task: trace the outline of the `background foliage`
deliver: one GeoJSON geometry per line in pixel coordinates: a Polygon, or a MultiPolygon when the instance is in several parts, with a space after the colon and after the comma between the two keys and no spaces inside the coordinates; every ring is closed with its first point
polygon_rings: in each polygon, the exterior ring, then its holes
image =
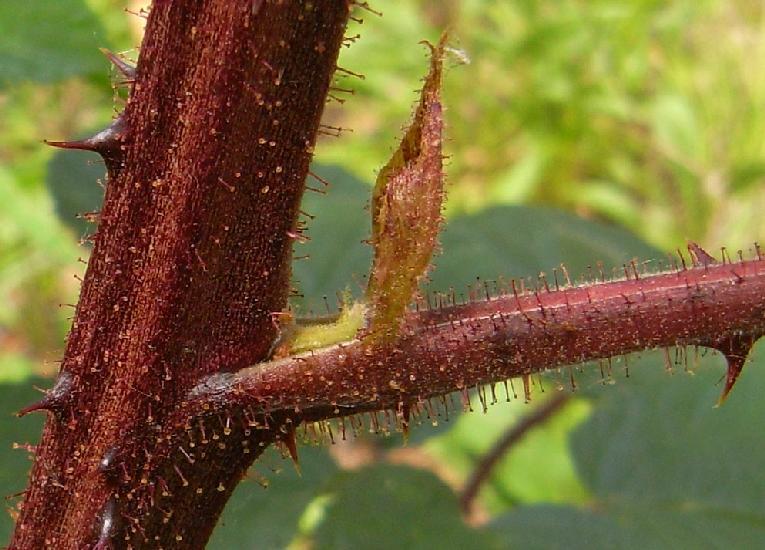
{"type": "MultiPolygon", "coordinates": [[[[511,277],[534,277],[564,262],[573,274],[587,277],[588,266],[602,260],[609,270],[636,256],[656,269],[664,251],[684,245],[686,239],[744,249],[765,233],[763,180],[765,176],[765,22],[762,3],[749,0],[591,0],[401,0],[380,5],[382,19],[367,13],[349,31],[362,37],[342,54],[341,65],[366,77],[338,79],[344,104],[329,103],[326,121],[354,132],[321,141],[315,169],[333,183],[327,196],[307,193],[305,209],[316,217],[309,226],[312,240],[295,253],[311,257],[295,264],[295,277],[304,296],[294,304],[306,314],[336,307],[336,291],[362,289],[369,262],[367,200],[376,169],[385,163],[407,118],[426,67],[425,50],[416,44],[450,26],[454,49],[445,85],[448,114],[449,218],[430,288],[466,294],[468,284],[511,277]]],[[[546,376],[530,405],[517,400],[492,406],[486,414],[453,411],[415,430],[405,448],[399,434],[360,437],[331,446],[305,446],[301,453],[302,478],[275,451],[259,462],[238,490],[211,544],[211,548],[330,548],[531,547],[715,548],[753,546],[765,536],[765,440],[754,427],[764,415],[765,355],[758,349],[726,406],[713,410],[723,369],[719,358],[691,352],[690,365],[669,365],[653,354],[631,359],[628,381],[622,359],[612,364],[612,376],[600,377],[598,367],[575,370],[579,389],[563,410],[527,436],[497,467],[468,519],[461,516],[456,499],[461,485],[496,438],[554,391],[570,391],[567,371],[546,376]]],[[[40,418],[17,420],[10,414],[35,397],[34,383],[46,387],[59,359],[74,302],[89,250],[77,242],[93,228],[74,214],[97,209],[102,196],[103,165],[81,152],[56,153],[40,141],[82,135],[106,125],[125,97],[108,85],[114,76],[95,48],[105,46],[135,58],[143,20],[122,10],[139,11],[139,3],[120,0],[5,0],[0,7],[0,376],[3,413],[0,417],[0,493],[10,496],[23,489],[29,443],[38,439],[40,418]]],[[[8,538],[16,498],[7,499],[10,514],[0,518],[0,538],[8,538]]]]}

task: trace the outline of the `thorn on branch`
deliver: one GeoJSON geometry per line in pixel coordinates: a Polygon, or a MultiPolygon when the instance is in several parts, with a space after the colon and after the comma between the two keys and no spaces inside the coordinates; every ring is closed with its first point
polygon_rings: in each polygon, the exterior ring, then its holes
{"type": "Polygon", "coordinates": [[[18,411],[17,417],[22,417],[32,412],[39,411],[48,411],[59,417],[71,398],[73,385],[73,376],[64,370],[59,376],[55,385],[49,390],[45,392],[45,396],[38,401],[18,411]]]}
{"type": "Polygon", "coordinates": [[[298,475],[302,475],[298,456],[296,436],[296,427],[291,423],[282,429],[283,433],[280,437],[281,440],[284,444],[292,460],[298,475]]]}
{"type": "Polygon", "coordinates": [[[107,128],[88,138],[72,141],[59,141],[45,140],[46,145],[67,149],[73,149],[91,151],[97,153],[103,158],[110,176],[113,177],[122,167],[124,153],[123,149],[125,140],[127,135],[127,129],[122,116],[118,116],[107,128]]]}
{"type": "Polygon", "coordinates": [[[98,537],[96,543],[93,547],[93,550],[109,550],[112,546],[112,539],[117,531],[117,525],[119,517],[117,500],[111,495],[104,505],[99,515],[96,530],[98,537]]]}
{"type": "Polygon", "coordinates": [[[106,48],[99,48],[102,54],[110,61],[117,71],[125,77],[125,83],[134,83],[136,76],[136,67],[115,54],[106,48]]]}
{"type": "Polygon", "coordinates": [[[725,377],[725,386],[717,403],[717,407],[723,404],[729,395],[737,381],[742,371],[748,356],[754,343],[754,339],[748,336],[731,336],[725,340],[717,343],[714,347],[722,352],[727,362],[727,369],[725,377]]]}

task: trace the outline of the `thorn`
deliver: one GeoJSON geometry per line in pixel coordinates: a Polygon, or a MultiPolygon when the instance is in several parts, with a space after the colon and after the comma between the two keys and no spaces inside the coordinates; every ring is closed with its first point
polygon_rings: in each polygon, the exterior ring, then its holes
{"type": "Polygon", "coordinates": [[[699,265],[706,267],[718,263],[715,259],[697,244],[691,241],[689,241],[687,245],[688,250],[691,255],[694,265],[699,265]]]}
{"type": "Polygon", "coordinates": [[[110,173],[117,171],[121,167],[122,153],[122,148],[127,132],[126,126],[122,117],[118,115],[107,128],[88,138],[82,140],[70,141],[55,141],[47,140],[43,141],[48,145],[66,149],[73,149],[90,151],[98,153],[103,159],[110,173]]]}
{"type": "Polygon", "coordinates": [[[286,429],[285,435],[283,437],[283,441],[288,451],[299,476],[302,476],[297,449],[296,432],[294,425],[290,424],[286,429]]]}
{"type": "Polygon", "coordinates": [[[117,525],[119,517],[118,512],[118,505],[114,496],[110,496],[99,513],[98,523],[96,526],[98,537],[97,543],[93,546],[93,550],[107,550],[112,547],[112,540],[116,532],[118,525],[117,525]]]}
{"type": "Polygon", "coordinates": [[[53,413],[58,416],[70,397],[73,383],[72,380],[72,375],[65,371],[59,375],[55,385],[49,390],[45,392],[45,396],[38,401],[24,408],[17,412],[17,417],[22,417],[32,412],[45,410],[53,413]]]}
{"type": "Polygon", "coordinates": [[[99,48],[102,54],[114,65],[115,69],[125,77],[130,82],[134,81],[136,77],[136,67],[115,54],[106,48],[99,48]]]}
{"type": "Polygon", "coordinates": [[[727,361],[727,368],[725,386],[719,399],[716,405],[718,407],[724,403],[734,386],[742,370],[747,358],[753,346],[753,342],[751,338],[745,339],[745,336],[732,336],[724,341],[718,343],[714,347],[723,353],[727,361]]]}

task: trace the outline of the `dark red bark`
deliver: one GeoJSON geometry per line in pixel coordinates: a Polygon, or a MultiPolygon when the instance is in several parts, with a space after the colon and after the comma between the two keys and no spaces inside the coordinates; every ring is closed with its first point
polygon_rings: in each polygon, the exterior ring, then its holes
{"type": "MultiPolygon", "coordinates": [[[[204,374],[235,370],[265,359],[277,334],[271,315],[284,309],[289,289],[291,247],[298,208],[320,118],[350,9],[347,0],[294,1],[157,0],[150,12],[130,101],[112,130],[84,144],[104,155],[110,173],[105,203],[59,377],[66,384],[46,425],[12,544],[13,548],[82,548],[98,539],[122,546],[126,535],[136,544],[171,545],[147,518],[131,514],[145,504],[124,498],[144,477],[143,466],[154,453],[156,434],[167,413],[204,374]]],[[[175,547],[200,547],[206,541],[229,492],[219,496],[218,485],[233,487],[254,456],[232,452],[225,470],[197,471],[196,478],[208,497],[192,503],[172,501],[175,547]]]]}

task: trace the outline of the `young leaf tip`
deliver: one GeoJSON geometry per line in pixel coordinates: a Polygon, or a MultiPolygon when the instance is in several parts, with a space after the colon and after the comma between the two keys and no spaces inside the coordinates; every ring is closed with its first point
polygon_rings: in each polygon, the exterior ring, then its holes
{"type": "Polygon", "coordinates": [[[415,297],[419,280],[425,275],[437,245],[437,238],[442,219],[441,212],[444,195],[444,180],[442,162],[442,142],[443,120],[440,94],[446,33],[436,46],[426,43],[431,50],[430,70],[425,80],[413,119],[394,154],[378,175],[371,202],[373,261],[367,292],[367,298],[372,307],[371,318],[368,337],[375,341],[392,338],[396,336],[407,306],[415,297]]]}

